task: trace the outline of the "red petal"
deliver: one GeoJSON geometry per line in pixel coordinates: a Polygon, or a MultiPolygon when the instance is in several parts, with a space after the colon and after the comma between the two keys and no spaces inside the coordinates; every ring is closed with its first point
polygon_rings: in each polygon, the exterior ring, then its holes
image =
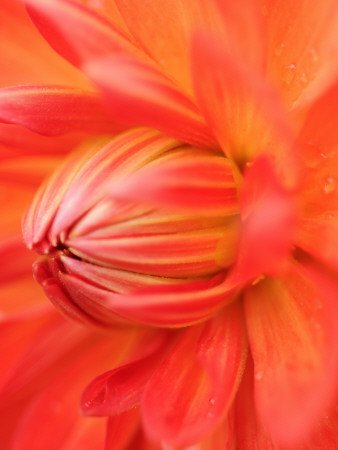
{"type": "Polygon", "coordinates": [[[84,418],[79,415],[78,406],[78,399],[83,388],[95,375],[129,358],[142,341],[143,331],[138,329],[130,330],[111,330],[108,335],[96,334],[63,319],[57,314],[48,310],[48,314],[32,317],[27,315],[21,320],[8,321],[0,327],[3,346],[2,359],[5,364],[1,374],[1,417],[5,416],[7,411],[16,408],[17,424],[11,449],[43,450],[47,448],[53,450],[65,449],[70,450],[81,448],[96,450],[103,447],[105,422],[101,420],[84,418]],[[24,398],[30,399],[24,410],[20,409],[24,398]],[[44,426],[41,428],[41,416],[44,420],[44,426]]]}
{"type": "Polygon", "coordinates": [[[278,443],[296,446],[309,435],[315,424],[325,412],[332,401],[332,397],[335,393],[338,367],[338,333],[335,321],[337,314],[337,305],[336,300],[337,282],[313,267],[303,268],[295,266],[292,273],[280,280],[270,280],[262,281],[248,290],[245,296],[246,317],[250,342],[255,366],[255,395],[258,413],[264,424],[278,443]]]}
{"type": "Polygon", "coordinates": [[[234,424],[233,413],[232,409],[227,413],[225,418],[221,422],[216,429],[198,444],[199,445],[198,450],[234,450],[236,447],[236,438],[234,430],[234,424]]]}
{"type": "Polygon", "coordinates": [[[1,336],[3,352],[2,359],[4,363],[1,374],[1,406],[5,408],[25,396],[29,395],[37,389],[45,385],[50,376],[54,374],[58,366],[58,360],[63,357],[66,361],[69,354],[81,346],[86,347],[89,334],[87,330],[64,320],[55,310],[46,307],[42,309],[28,312],[23,315],[12,316],[9,320],[3,321],[1,328],[1,336]]]}
{"type": "Polygon", "coordinates": [[[215,274],[221,269],[231,264],[234,254],[232,250],[229,255],[224,254],[223,262],[218,256],[222,257],[219,247],[229,241],[232,246],[231,238],[237,236],[237,228],[229,226],[229,230],[221,228],[209,230],[201,230],[193,232],[165,234],[156,234],[145,236],[113,236],[109,239],[81,238],[67,239],[65,244],[73,254],[85,259],[99,264],[103,262],[119,269],[135,271],[144,274],[167,277],[183,278],[196,277],[215,274]]]}
{"type": "Polygon", "coordinates": [[[285,150],[283,146],[290,138],[290,133],[286,119],[285,113],[276,94],[270,87],[259,73],[254,70],[236,55],[227,53],[222,44],[210,35],[200,33],[195,35],[192,45],[192,67],[194,79],[194,86],[198,103],[206,119],[226,154],[232,157],[241,165],[267,148],[273,148],[274,157],[278,160],[284,158],[285,150]]]}
{"type": "MultiPolygon", "coordinates": [[[[0,123],[0,154],[4,155],[8,154],[9,157],[20,156],[28,153],[33,155],[46,154],[61,155],[77,147],[83,138],[81,134],[77,133],[73,133],[56,137],[50,138],[51,137],[36,134],[27,129],[20,126],[0,123]]],[[[28,166],[26,163],[26,171],[28,166]]]]}
{"type": "Polygon", "coordinates": [[[0,237],[0,260],[7,262],[3,264],[0,276],[1,302],[1,314],[12,314],[15,312],[23,311],[29,308],[45,303],[45,298],[39,287],[32,278],[31,266],[36,256],[27,250],[22,241],[21,235],[13,236],[6,235],[0,237]]]}
{"type": "Polygon", "coordinates": [[[78,398],[81,388],[103,363],[98,358],[107,358],[109,354],[106,348],[104,353],[98,344],[93,347],[89,345],[86,349],[82,349],[82,356],[78,355],[73,356],[70,364],[60,370],[56,370],[56,374],[49,381],[47,385],[39,389],[29,407],[24,411],[15,434],[13,449],[19,450],[24,448],[28,450],[57,450],[61,448],[67,450],[84,447],[89,450],[96,450],[104,447],[105,431],[105,419],[88,419],[80,416],[78,410],[78,398]],[[41,416],[45,425],[41,428],[41,416]]]}
{"type": "Polygon", "coordinates": [[[264,157],[260,157],[246,170],[241,195],[241,213],[243,221],[243,230],[238,253],[236,269],[244,282],[259,276],[263,273],[275,274],[284,269],[292,246],[292,241],[295,233],[296,217],[296,205],[292,194],[284,188],[278,179],[269,160],[264,157]]]}
{"type": "Polygon", "coordinates": [[[138,427],[140,423],[140,415],[139,410],[135,408],[131,410],[117,416],[108,418],[107,426],[107,430],[104,450],[125,450],[130,444],[134,437],[138,427]]]}
{"type": "Polygon", "coordinates": [[[35,247],[44,236],[51,223],[63,196],[82,162],[77,153],[69,159],[68,164],[64,166],[53,175],[48,184],[43,185],[38,192],[30,208],[25,215],[23,222],[23,233],[26,245],[30,248],[35,247]]]}
{"type": "Polygon", "coordinates": [[[116,131],[116,127],[102,105],[100,97],[95,93],[70,88],[51,86],[27,86],[23,87],[13,87],[0,90],[0,120],[4,122],[23,126],[35,132],[51,136],[59,135],[73,131],[83,131],[87,133],[106,133],[116,131]]]}
{"type": "Polygon", "coordinates": [[[33,21],[41,33],[53,48],[62,56],[76,66],[80,67],[89,59],[96,58],[103,55],[124,51],[134,53],[138,52],[137,48],[132,44],[127,36],[112,25],[108,20],[101,16],[92,9],[74,0],[25,0],[26,7],[33,21]]]}
{"type": "Polygon", "coordinates": [[[238,450],[279,450],[267,432],[263,428],[256,414],[256,411],[254,399],[253,378],[253,370],[252,359],[248,357],[248,360],[240,387],[236,396],[235,411],[235,426],[238,450]]]}
{"type": "Polygon", "coordinates": [[[25,228],[30,229],[30,221],[33,220],[33,243],[37,243],[44,237],[52,220],[53,221],[48,238],[56,246],[60,238],[60,234],[65,232],[92,207],[98,204],[106,194],[106,188],[105,183],[112,178],[126,175],[145,163],[148,158],[154,158],[169,149],[173,148],[177,145],[176,141],[162,136],[155,131],[143,129],[136,129],[120,135],[110,141],[106,138],[99,139],[93,142],[86,143],[81,150],[70,159],[54,176],[49,182],[45,190],[36,198],[25,221],[25,228]]]}
{"type": "Polygon", "coordinates": [[[175,158],[170,158],[163,157],[156,163],[149,165],[122,181],[112,183],[111,190],[113,197],[123,198],[161,207],[167,207],[182,210],[182,212],[193,212],[200,215],[230,215],[238,212],[237,191],[232,172],[231,164],[224,157],[211,155],[200,155],[195,149],[189,154],[179,155],[175,158]]]}
{"type": "Polygon", "coordinates": [[[185,142],[202,147],[213,147],[217,146],[216,142],[208,129],[195,105],[186,97],[178,91],[173,83],[153,67],[134,59],[120,55],[90,62],[85,68],[86,73],[99,85],[108,101],[108,106],[113,117],[116,122],[125,125],[141,125],[153,127],[168,135],[185,142]]]}
{"type": "Polygon", "coordinates": [[[151,438],[159,442],[166,442],[171,445],[178,446],[189,445],[199,440],[215,428],[231,404],[239,382],[246,355],[246,340],[240,307],[236,305],[227,309],[220,315],[203,325],[189,328],[183,335],[179,342],[152,377],[146,387],[141,404],[144,425],[147,432],[151,438]],[[231,347],[227,346],[226,342],[231,342],[231,347]]]}
{"type": "MultiPolygon", "coordinates": [[[[42,261],[38,260],[33,266],[33,272],[35,280],[40,284],[48,298],[59,311],[66,316],[71,318],[76,321],[91,327],[97,327],[105,325],[91,317],[81,308],[69,298],[66,291],[62,287],[57,279],[51,273],[47,261],[43,260],[42,261]]],[[[51,264],[55,261],[51,260],[51,264]]]]}
{"type": "Polygon", "coordinates": [[[218,275],[207,281],[199,281],[181,284],[157,286],[121,296],[112,298],[107,297],[107,302],[112,310],[124,317],[143,323],[159,326],[184,326],[195,323],[209,317],[222,307],[228,304],[234,300],[235,293],[238,286],[232,279],[224,279],[224,275],[218,275]]]}
{"type": "Polygon", "coordinates": [[[165,334],[158,333],[158,336],[154,340],[153,344],[147,353],[142,348],[143,358],[140,354],[138,359],[128,364],[107,372],[94,379],[86,388],[82,394],[81,399],[81,409],[83,413],[88,416],[108,416],[117,415],[138,405],[145,386],[147,382],[160,363],[166,351],[166,345],[165,334]]]}

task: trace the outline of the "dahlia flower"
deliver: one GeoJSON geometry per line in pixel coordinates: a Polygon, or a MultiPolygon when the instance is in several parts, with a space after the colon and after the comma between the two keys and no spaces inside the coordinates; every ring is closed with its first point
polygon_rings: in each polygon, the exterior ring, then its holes
{"type": "Polygon", "coordinates": [[[0,83],[0,189],[3,215],[0,230],[0,253],[4,262],[0,279],[2,311],[1,440],[4,450],[121,450],[125,449],[202,450],[308,450],[337,448],[338,312],[338,196],[336,187],[338,171],[338,5],[336,1],[220,0],[142,0],[1,0],[0,83]],[[20,221],[24,210],[23,233],[26,249],[20,235],[20,221]]]}

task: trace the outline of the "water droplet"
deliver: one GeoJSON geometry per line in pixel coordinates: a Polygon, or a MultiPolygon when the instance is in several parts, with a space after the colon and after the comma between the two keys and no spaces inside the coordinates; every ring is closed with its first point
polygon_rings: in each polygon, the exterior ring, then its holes
{"type": "Polygon", "coordinates": [[[318,55],[315,49],[313,48],[312,48],[308,50],[308,53],[310,57],[311,61],[313,64],[317,64],[318,62],[318,55]]]}
{"type": "Polygon", "coordinates": [[[329,177],[325,180],[323,189],[325,194],[330,194],[334,191],[336,187],[336,184],[335,180],[331,177],[329,177]]]}
{"type": "Polygon", "coordinates": [[[296,66],[295,64],[291,64],[285,67],[284,76],[283,78],[285,83],[289,85],[293,80],[295,76],[296,72],[296,66]]]}
{"type": "Polygon", "coordinates": [[[261,11],[263,16],[266,17],[268,14],[268,9],[266,4],[262,5],[261,11]]]}
{"type": "Polygon", "coordinates": [[[326,159],[329,157],[323,152],[321,152],[320,155],[322,158],[326,159]]]}
{"type": "Polygon", "coordinates": [[[259,381],[263,378],[263,374],[262,372],[259,372],[255,373],[255,378],[258,382],[259,381]]]}
{"type": "Polygon", "coordinates": [[[308,78],[306,73],[304,72],[303,73],[302,72],[300,76],[300,80],[303,84],[307,84],[308,82],[308,78]]]}
{"type": "Polygon", "coordinates": [[[215,404],[215,399],[213,398],[210,399],[210,404],[213,405],[215,404]]]}
{"type": "Polygon", "coordinates": [[[285,46],[285,44],[283,43],[281,43],[275,48],[275,52],[274,52],[276,56],[280,56],[284,50],[285,46]]]}

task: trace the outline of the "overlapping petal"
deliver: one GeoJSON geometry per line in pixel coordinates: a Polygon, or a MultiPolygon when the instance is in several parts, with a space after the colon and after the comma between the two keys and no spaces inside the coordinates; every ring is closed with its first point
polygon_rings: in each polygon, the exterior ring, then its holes
{"type": "Polygon", "coordinates": [[[197,441],[210,432],[229,409],[238,385],[246,355],[246,342],[241,313],[239,304],[226,309],[223,313],[212,319],[204,325],[192,327],[185,331],[179,342],[149,381],[145,389],[141,404],[145,429],[150,436],[160,442],[165,442],[171,445],[180,446],[188,445],[197,441]],[[156,408],[159,403],[162,409],[156,408]],[[185,364],[181,365],[184,357],[185,364]]]}
{"type": "Polygon", "coordinates": [[[3,410],[0,434],[5,450],[86,448],[164,450],[195,445],[201,450],[255,450],[300,450],[336,448],[337,411],[334,407],[338,370],[337,332],[337,223],[337,85],[319,97],[337,74],[337,2],[239,0],[235,2],[216,0],[181,1],[117,0],[112,3],[80,0],[24,0],[35,26],[59,55],[46,46],[17,2],[2,2],[4,36],[0,48],[4,68],[0,77],[1,87],[24,81],[31,85],[0,90],[0,118],[8,124],[0,124],[0,200],[7,217],[0,226],[0,256],[6,261],[0,279],[4,313],[11,316],[0,323],[0,333],[5,347],[0,398],[3,410]],[[25,267],[31,260],[18,238],[18,215],[42,176],[60,159],[54,153],[66,153],[90,134],[115,133],[116,125],[124,127],[150,126],[131,130],[114,138],[109,136],[87,141],[41,189],[24,219],[24,232],[26,244],[43,255],[34,265],[34,276],[60,311],[88,328],[65,321],[47,308],[28,312],[28,306],[39,305],[41,298],[32,287],[25,267]],[[81,411],[88,415],[111,415],[105,437],[105,420],[79,417],[75,404],[85,385],[81,411]],[[243,302],[251,355],[235,402],[247,354],[246,332],[241,310],[243,302]],[[96,83],[104,95],[96,94],[78,68],[96,83]],[[37,59],[27,54],[26,47],[36,49],[37,59]],[[25,307],[25,315],[15,316],[16,309],[25,307]],[[14,302],[23,288],[28,294],[14,302]],[[35,85],[44,77],[45,87],[35,85]],[[294,143],[294,130],[301,130],[294,143]],[[42,415],[46,426],[41,430],[42,415]]]}
{"type": "Polygon", "coordinates": [[[319,420],[322,412],[329,408],[335,394],[335,381],[337,376],[338,364],[337,332],[333,317],[337,316],[336,293],[336,281],[311,265],[305,269],[296,265],[289,274],[279,280],[273,279],[261,281],[246,292],[245,299],[246,319],[251,349],[254,361],[255,379],[255,398],[259,416],[276,441],[285,445],[298,445],[310,432],[315,423],[319,420]]]}
{"type": "Polygon", "coordinates": [[[119,55],[89,62],[85,67],[85,71],[103,91],[110,111],[115,121],[124,125],[135,126],[150,126],[184,142],[203,147],[217,147],[217,143],[193,102],[179,91],[176,86],[153,66],[134,58],[119,55]]]}
{"type": "Polygon", "coordinates": [[[274,82],[289,108],[296,102],[303,104],[314,98],[327,87],[337,75],[337,23],[338,17],[337,4],[336,0],[329,0],[324,3],[307,0],[300,0],[296,2],[289,0],[276,0],[263,3],[263,10],[266,20],[267,34],[266,41],[268,45],[267,64],[267,75],[274,82]]]}
{"type": "Polygon", "coordinates": [[[51,49],[41,36],[38,31],[32,23],[21,1],[13,1],[1,0],[1,15],[0,20],[1,36],[0,47],[1,63],[2,67],[0,77],[0,86],[20,85],[29,83],[34,84],[38,83],[63,84],[86,88],[87,84],[85,77],[51,49]]]}
{"type": "Polygon", "coordinates": [[[112,133],[118,129],[110,117],[103,105],[99,94],[92,92],[71,88],[52,86],[26,86],[22,87],[17,87],[5,88],[0,90],[0,121],[4,123],[15,124],[20,125],[35,132],[50,136],[60,135],[68,132],[81,131],[86,133],[112,133]]]}
{"type": "Polygon", "coordinates": [[[123,52],[136,54],[140,51],[136,45],[130,40],[130,37],[116,27],[102,15],[87,5],[79,3],[75,0],[25,0],[26,7],[32,19],[39,30],[52,47],[64,58],[76,66],[81,67],[89,60],[105,55],[123,52]]]}
{"type": "Polygon", "coordinates": [[[119,198],[139,201],[147,204],[177,209],[183,212],[195,212],[200,215],[232,215],[239,212],[239,206],[237,196],[237,188],[235,184],[231,163],[221,156],[210,157],[199,153],[196,149],[192,149],[191,154],[183,154],[176,157],[164,157],[159,162],[148,165],[141,170],[124,180],[117,183],[112,182],[111,188],[111,195],[119,198]],[[147,180],[152,180],[151,184],[147,180]]]}
{"type": "Polygon", "coordinates": [[[256,71],[243,59],[238,55],[229,53],[226,48],[213,36],[199,32],[193,38],[191,59],[195,93],[198,103],[208,123],[213,131],[226,155],[232,158],[241,166],[267,149],[273,149],[274,157],[278,160],[284,151],[284,146],[289,142],[291,134],[285,113],[277,94],[266,82],[260,73],[256,71]]]}
{"type": "Polygon", "coordinates": [[[305,115],[306,118],[298,136],[296,150],[301,151],[307,170],[302,193],[302,201],[303,213],[302,220],[297,237],[297,242],[299,246],[319,259],[332,266],[337,267],[337,241],[338,231],[337,215],[338,195],[336,174],[338,169],[337,146],[338,139],[337,122],[338,86],[336,82],[320,97],[312,105],[305,115]]]}

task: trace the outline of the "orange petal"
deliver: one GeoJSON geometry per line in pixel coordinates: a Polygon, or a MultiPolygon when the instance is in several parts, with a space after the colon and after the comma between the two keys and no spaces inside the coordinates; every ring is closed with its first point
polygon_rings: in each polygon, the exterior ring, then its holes
{"type": "Polygon", "coordinates": [[[33,24],[24,8],[23,2],[19,1],[9,1],[3,0],[1,4],[0,29],[1,29],[0,52],[1,63],[0,86],[18,85],[26,83],[55,83],[85,87],[88,85],[83,75],[52,50],[33,24]]]}
{"type": "Polygon", "coordinates": [[[228,53],[223,45],[213,37],[205,33],[199,33],[194,36],[192,44],[192,68],[196,95],[199,106],[212,130],[219,141],[225,153],[234,159],[241,166],[247,161],[253,158],[266,149],[273,148],[274,158],[279,159],[285,150],[283,146],[290,138],[290,133],[285,114],[276,93],[265,81],[261,75],[235,54],[228,53]]]}
{"type": "MultiPolygon", "coordinates": [[[[219,35],[227,50],[241,56],[258,70],[263,70],[265,66],[266,37],[263,16],[261,12],[261,3],[257,0],[238,0],[234,2],[219,0],[213,0],[218,7],[221,13],[224,26],[222,33],[225,36],[219,35]]],[[[212,4],[212,1],[207,2],[212,4]]]]}
{"type": "Polygon", "coordinates": [[[81,67],[89,59],[117,52],[138,53],[137,48],[126,35],[111,24],[108,20],[86,5],[81,4],[74,0],[25,0],[27,10],[36,26],[44,37],[55,50],[63,57],[77,67],[81,67]]]}
{"type": "Polygon", "coordinates": [[[213,147],[217,146],[216,142],[208,129],[195,105],[186,97],[180,93],[172,82],[151,66],[129,57],[120,55],[90,62],[84,69],[103,91],[108,101],[108,106],[115,121],[125,125],[141,125],[153,127],[168,135],[185,142],[202,147],[213,147]]]}
{"type": "Polygon", "coordinates": [[[337,213],[338,197],[337,181],[338,165],[338,106],[338,83],[334,83],[306,112],[305,121],[297,140],[295,150],[301,153],[305,163],[304,182],[302,193],[302,217],[297,238],[297,244],[306,251],[328,264],[338,267],[338,262],[336,249],[338,244],[338,217],[337,213]]]}
{"type": "Polygon", "coordinates": [[[141,3],[137,0],[116,0],[117,5],[131,33],[142,46],[162,67],[164,72],[187,92],[191,91],[191,84],[188,52],[190,41],[190,34],[195,27],[208,24],[210,26],[220,22],[219,13],[210,3],[202,0],[187,3],[183,0],[169,0],[160,3],[155,0],[145,0],[141,3]]]}
{"type": "Polygon", "coordinates": [[[328,0],[324,2],[308,0],[299,0],[295,2],[291,0],[275,0],[271,2],[265,2],[263,12],[266,16],[268,51],[267,60],[268,64],[267,69],[268,76],[275,84],[289,107],[293,106],[294,102],[306,102],[322,91],[337,74],[338,64],[337,66],[338,38],[337,32],[338,26],[338,5],[336,0],[328,0]]]}
{"type": "Polygon", "coordinates": [[[100,96],[95,93],[72,88],[49,86],[25,86],[23,87],[13,87],[0,90],[0,119],[2,122],[20,125],[25,127],[35,132],[51,136],[58,135],[73,131],[82,131],[90,133],[111,133],[117,130],[116,126],[102,105],[100,96]]]}
{"type": "Polygon", "coordinates": [[[337,305],[336,301],[337,283],[317,268],[308,264],[305,268],[294,266],[293,271],[279,280],[265,280],[249,288],[245,295],[245,308],[249,339],[255,366],[255,394],[257,410],[262,421],[277,443],[296,446],[309,436],[314,426],[332,402],[332,397],[335,392],[338,367],[337,328],[335,321],[337,314],[337,305]]]}
{"type": "Polygon", "coordinates": [[[185,331],[180,340],[149,381],[144,392],[141,405],[143,420],[146,431],[153,440],[160,442],[164,442],[174,446],[190,445],[199,440],[215,428],[230,406],[237,388],[246,356],[246,340],[240,307],[236,305],[225,310],[223,314],[219,315],[203,325],[192,327],[185,331]],[[231,347],[224,344],[231,341],[231,347]]]}

